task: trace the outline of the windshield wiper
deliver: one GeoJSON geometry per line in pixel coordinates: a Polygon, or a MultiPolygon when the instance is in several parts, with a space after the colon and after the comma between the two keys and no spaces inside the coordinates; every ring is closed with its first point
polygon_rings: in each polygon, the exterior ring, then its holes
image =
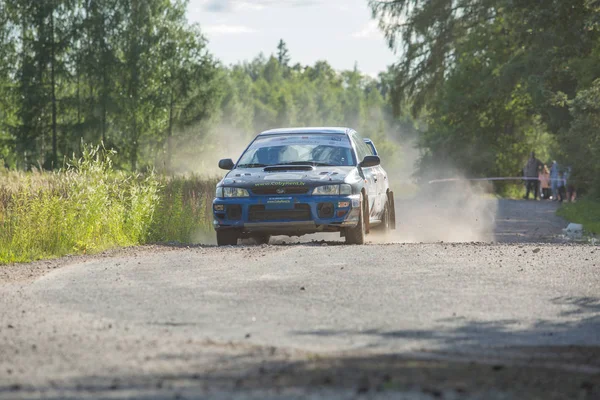
{"type": "Polygon", "coordinates": [[[252,168],[265,167],[269,165],[258,163],[249,163],[247,164],[242,164],[238,165],[238,168],[252,168]]]}

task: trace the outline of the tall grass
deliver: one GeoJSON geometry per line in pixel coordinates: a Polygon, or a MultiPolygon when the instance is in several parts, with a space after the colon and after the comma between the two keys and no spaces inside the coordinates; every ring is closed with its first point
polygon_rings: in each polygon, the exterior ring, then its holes
{"type": "Polygon", "coordinates": [[[169,178],[150,173],[144,175],[114,171],[111,161],[112,152],[99,147],[87,147],[81,158],[72,160],[64,170],[57,172],[27,172],[0,171],[0,263],[22,262],[76,253],[92,253],[114,247],[136,245],[151,242],[173,242],[192,243],[200,232],[210,230],[212,197],[216,180],[203,180],[198,177],[186,178],[169,178]]]}
{"type": "Polygon", "coordinates": [[[185,177],[162,178],[159,198],[150,227],[148,242],[167,242],[190,243],[197,242],[199,237],[207,233],[212,233],[212,205],[217,179],[208,179],[196,176],[185,177]]]}

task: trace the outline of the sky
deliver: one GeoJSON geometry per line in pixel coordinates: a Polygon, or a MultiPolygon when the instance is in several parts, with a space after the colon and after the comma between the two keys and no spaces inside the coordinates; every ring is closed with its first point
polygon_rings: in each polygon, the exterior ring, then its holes
{"type": "Polygon", "coordinates": [[[283,39],[287,44],[292,64],[298,63],[311,65],[320,60],[326,60],[336,70],[353,69],[356,62],[360,71],[375,76],[396,61],[397,57],[388,47],[383,34],[378,30],[376,21],[371,19],[371,13],[366,0],[189,0],[188,9],[188,20],[200,24],[201,30],[209,41],[209,50],[226,65],[234,64],[241,61],[250,61],[262,52],[267,56],[276,53],[279,40],[283,39]]]}

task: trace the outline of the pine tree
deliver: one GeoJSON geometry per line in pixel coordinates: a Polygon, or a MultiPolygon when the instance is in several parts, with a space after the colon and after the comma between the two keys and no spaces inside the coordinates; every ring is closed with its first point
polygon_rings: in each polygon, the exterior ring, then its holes
{"type": "Polygon", "coordinates": [[[291,59],[287,46],[287,45],[282,38],[280,40],[277,46],[278,53],[277,54],[277,59],[280,65],[287,68],[291,59]]]}

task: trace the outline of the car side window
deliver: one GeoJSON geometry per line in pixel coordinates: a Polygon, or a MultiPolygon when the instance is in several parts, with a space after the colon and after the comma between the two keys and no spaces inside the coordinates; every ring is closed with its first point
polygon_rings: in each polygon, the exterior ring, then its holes
{"type": "Polygon", "coordinates": [[[357,151],[358,161],[359,163],[363,160],[365,156],[374,154],[372,152],[368,145],[364,142],[364,140],[358,133],[354,133],[352,136],[353,141],[355,145],[357,151]]]}
{"type": "Polygon", "coordinates": [[[366,143],[370,151],[370,155],[377,155],[376,152],[375,146],[373,142],[371,141],[367,142],[366,143]]]}

